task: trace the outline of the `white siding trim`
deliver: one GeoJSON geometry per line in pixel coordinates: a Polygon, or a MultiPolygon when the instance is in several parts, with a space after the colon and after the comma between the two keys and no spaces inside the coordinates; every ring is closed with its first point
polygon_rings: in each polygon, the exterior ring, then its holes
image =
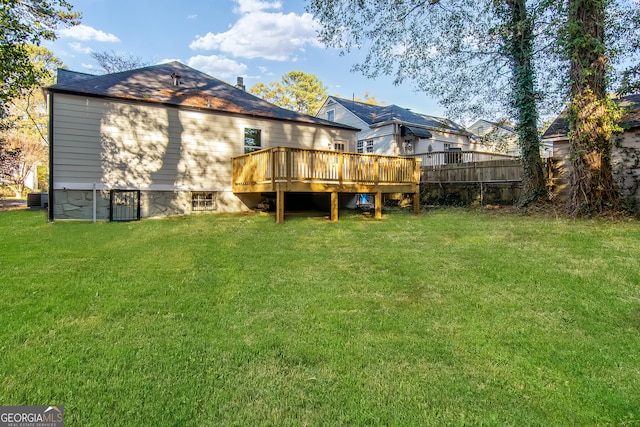
{"type": "MultiPolygon", "coordinates": [[[[147,191],[210,191],[214,192],[225,191],[231,191],[232,187],[230,185],[224,187],[214,188],[199,186],[194,186],[192,187],[176,185],[175,186],[169,185],[156,184],[136,186],[134,185],[126,186],[128,185],[109,185],[101,183],[95,183],[96,189],[100,191],[104,190],[119,189],[131,189],[147,191]]],[[[56,182],[54,188],[56,190],[92,190],[94,187],[94,183],[78,182],[56,182]]]]}

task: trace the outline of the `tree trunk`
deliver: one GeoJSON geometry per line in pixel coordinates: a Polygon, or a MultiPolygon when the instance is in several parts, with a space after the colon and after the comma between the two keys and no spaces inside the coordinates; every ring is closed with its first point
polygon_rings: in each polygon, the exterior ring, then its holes
{"type": "Polygon", "coordinates": [[[568,39],[568,54],[570,58],[571,102],[569,109],[569,123],[570,153],[572,164],[568,205],[568,213],[573,216],[583,216],[619,208],[619,194],[613,178],[610,156],[612,147],[611,138],[619,117],[614,104],[607,99],[606,90],[606,56],[604,30],[606,0],[569,0],[568,39]]]}
{"type": "Polygon", "coordinates": [[[537,129],[538,123],[538,111],[536,103],[535,76],[535,70],[532,62],[534,33],[531,20],[528,14],[525,0],[507,0],[510,16],[510,36],[508,42],[509,55],[512,61],[513,75],[514,104],[517,116],[517,124],[516,128],[522,153],[523,172],[522,194],[520,203],[524,205],[537,200],[547,200],[546,180],[540,155],[540,141],[537,129]]]}

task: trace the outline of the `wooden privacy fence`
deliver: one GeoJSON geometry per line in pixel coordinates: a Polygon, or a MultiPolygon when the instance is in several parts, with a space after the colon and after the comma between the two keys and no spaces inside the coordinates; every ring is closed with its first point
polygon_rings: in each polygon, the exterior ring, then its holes
{"type": "Polygon", "coordinates": [[[475,162],[447,164],[433,167],[422,167],[421,183],[440,183],[445,182],[449,183],[468,182],[520,182],[523,170],[521,162],[517,159],[510,159],[475,162]]]}
{"type": "Polygon", "coordinates": [[[276,204],[277,222],[284,221],[284,209],[283,198],[285,192],[332,192],[332,220],[337,220],[337,211],[338,193],[376,193],[376,217],[381,217],[382,193],[414,193],[414,210],[419,211],[420,160],[416,158],[374,155],[283,147],[275,147],[232,158],[232,190],[237,193],[276,192],[276,204]]]}
{"type": "Polygon", "coordinates": [[[429,203],[455,204],[460,203],[467,204],[478,202],[482,205],[487,202],[495,204],[510,204],[519,199],[520,195],[523,168],[519,159],[515,158],[507,159],[459,163],[445,164],[437,166],[422,167],[421,185],[423,201],[429,203]]]}

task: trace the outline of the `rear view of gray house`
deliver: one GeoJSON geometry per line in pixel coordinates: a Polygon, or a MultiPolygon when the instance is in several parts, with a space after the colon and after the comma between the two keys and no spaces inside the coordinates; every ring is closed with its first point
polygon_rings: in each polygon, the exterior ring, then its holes
{"type": "Polygon", "coordinates": [[[289,147],[326,150],[337,147],[345,151],[355,151],[357,128],[282,109],[244,91],[241,82],[236,87],[177,62],[173,62],[119,73],[98,76],[59,70],[57,83],[45,89],[49,104],[50,184],[49,219],[102,219],[123,220],[204,212],[241,212],[255,207],[261,200],[261,194],[235,194],[232,190],[232,157],[271,147],[289,147]]]}

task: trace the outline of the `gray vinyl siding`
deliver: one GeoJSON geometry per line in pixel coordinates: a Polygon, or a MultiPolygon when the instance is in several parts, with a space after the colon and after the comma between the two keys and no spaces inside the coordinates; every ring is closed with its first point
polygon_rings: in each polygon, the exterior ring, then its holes
{"type": "Polygon", "coordinates": [[[316,125],[254,118],[173,108],[157,105],[60,94],[54,94],[53,159],[54,187],[83,189],[95,182],[106,188],[137,188],[141,189],[229,191],[231,184],[231,157],[244,154],[244,128],[261,128],[263,148],[279,146],[326,149],[337,139],[347,140],[349,151],[355,146],[355,132],[316,125]]]}
{"type": "Polygon", "coordinates": [[[365,141],[373,139],[373,144],[374,154],[387,155],[400,155],[394,135],[394,125],[392,124],[361,131],[358,135],[358,139],[365,141]]]}

